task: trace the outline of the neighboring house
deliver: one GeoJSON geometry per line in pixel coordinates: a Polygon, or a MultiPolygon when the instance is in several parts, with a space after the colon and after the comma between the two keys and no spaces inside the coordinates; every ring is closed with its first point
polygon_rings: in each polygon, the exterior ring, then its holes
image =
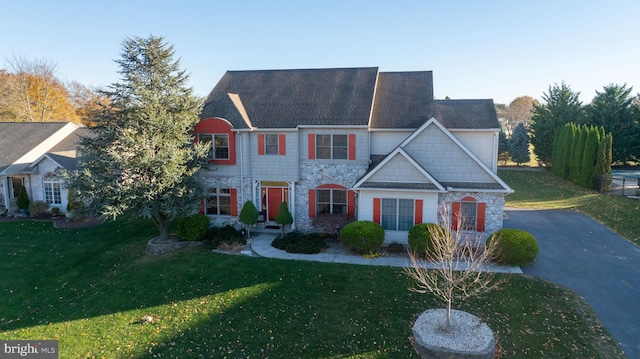
{"type": "Polygon", "coordinates": [[[25,186],[31,202],[42,201],[59,208],[65,213],[67,204],[67,192],[62,185],[62,180],[55,171],[61,168],[75,169],[77,165],[76,156],[76,146],[80,137],[88,134],[88,130],[80,125],[67,122],[0,122],[0,178],[0,209],[3,213],[6,208],[11,212],[17,211],[16,201],[21,185],[25,186]]]}
{"type": "Polygon", "coordinates": [[[354,68],[248,71],[228,71],[208,96],[195,131],[198,141],[212,141],[208,164],[199,174],[210,189],[202,210],[217,224],[234,223],[244,202],[251,200],[268,221],[272,221],[281,202],[286,201],[294,218],[293,229],[312,232],[312,217],[327,213],[347,213],[355,219],[376,221],[385,228],[385,241],[406,242],[408,230],[416,223],[438,222],[438,206],[447,206],[453,214],[464,213],[465,223],[453,223],[454,228],[489,234],[502,228],[504,196],[513,191],[497,175],[498,136],[500,128],[492,100],[434,100],[433,95],[432,72],[382,72],[375,68],[354,68]]]}

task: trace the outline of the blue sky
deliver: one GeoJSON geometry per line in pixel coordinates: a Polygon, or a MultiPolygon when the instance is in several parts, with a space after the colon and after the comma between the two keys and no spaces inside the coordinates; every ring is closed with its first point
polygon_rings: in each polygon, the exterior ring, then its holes
{"type": "Polygon", "coordinates": [[[640,1],[575,1],[571,0],[511,1],[376,1],[331,0],[261,1],[179,1],[149,0],[72,1],[56,0],[32,1],[0,0],[0,65],[15,56],[51,60],[56,63],[59,77],[95,87],[103,86],[119,81],[118,68],[113,60],[119,58],[123,40],[128,37],[157,35],[173,45],[182,68],[191,74],[191,85],[198,95],[206,96],[226,70],[238,70],[377,66],[382,71],[433,71],[435,98],[493,98],[496,103],[508,103],[518,96],[528,95],[540,99],[549,86],[564,81],[587,103],[607,84],[616,83],[634,87],[633,95],[640,92],[640,1]]]}

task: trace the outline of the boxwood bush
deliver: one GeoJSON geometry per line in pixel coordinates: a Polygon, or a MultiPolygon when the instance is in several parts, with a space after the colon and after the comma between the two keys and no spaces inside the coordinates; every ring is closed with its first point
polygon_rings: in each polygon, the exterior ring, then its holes
{"type": "Polygon", "coordinates": [[[522,230],[512,229],[501,229],[493,234],[486,242],[499,241],[496,245],[496,253],[494,258],[498,263],[506,265],[524,266],[534,262],[538,252],[538,243],[534,236],[527,232],[522,230]]]}
{"type": "Polygon", "coordinates": [[[378,249],[383,244],[385,235],[383,227],[375,222],[367,221],[357,221],[347,224],[340,232],[340,241],[344,247],[353,252],[359,254],[368,253],[378,249]]]}
{"type": "Polygon", "coordinates": [[[431,223],[423,223],[412,226],[408,233],[408,243],[410,252],[418,256],[423,258],[432,253],[434,248],[432,240],[431,231],[437,230],[444,234],[446,233],[447,229],[437,224],[431,223]]]}
{"type": "Polygon", "coordinates": [[[197,241],[205,238],[209,227],[210,219],[206,215],[202,214],[194,214],[187,217],[180,218],[177,223],[177,233],[180,238],[187,241],[197,241]]]}
{"type": "Polygon", "coordinates": [[[316,233],[305,234],[297,232],[286,233],[285,237],[281,236],[277,237],[272,243],[273,247],[287,251],[289,253],[294,253],[313,254],[321,252],[326,246],[325,241],[316,233]]]}

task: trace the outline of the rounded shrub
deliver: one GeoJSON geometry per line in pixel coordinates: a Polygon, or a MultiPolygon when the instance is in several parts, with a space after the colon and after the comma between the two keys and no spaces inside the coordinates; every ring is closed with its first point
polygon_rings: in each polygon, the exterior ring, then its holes
{"type": "Polygon", "coordinates": [[[241,244],[246,244],[246,240],[243,235],[241,231],[237,230],[234,226],[226,225],[222,227],[213,227],[209,228],[208,237],[211,241],[214,248],[218,248],[221,244],[232,244],[236,243],[241,244]]]}
{"type": "Polygon", "coordinates": [[[436,230],[443,235],[446,235],[446,229],[438,224],[430,223],[422,223],[413,226],[408,233],[408,240],[409,250],[416,255],[420,257],[426,257],[427,254],[433,253],[434,247],[431,233],[436,230]]]}
{"type": "Polygon", "coordinates": [[[191,241],[197,241],[205,238],[209,227],[210,219],[206,215],[202,214],[195,214],[190,216],[179,219],[177,225],[177,233],[180,238],[184,240],[191,241]]]}
{"type": "Polygon", "coordinates": [[[316,233],[311,233],[307,234],[296,232],[289,232],[284,237],[280,236],[273,240],[272,245],[273,247],[284,250],[290,253],[315,254],[320,253],[326,246],[326,244],[322,238],[316,233]]]}
{"type": "Polygon", "coordinates": [[[358,221],[347,224],[340,232],[340,241],[344,247],[353,252],[356,253],[362,254],[371,252],[379,248],[384,243],[384,230],[382,226],[374,222],[368,221],[358,221]]]}
{"type": "Polygon", "coordinates": [[[527,232],[522,230],[512,229],[501,229],[487,239],[487,246],[493,241],[497,241],[495,250],[496,252],[494,258],[498,263],[506,265],[524,266],[534,262],[538,252],[538,243],[534,236],[527,232]]]}

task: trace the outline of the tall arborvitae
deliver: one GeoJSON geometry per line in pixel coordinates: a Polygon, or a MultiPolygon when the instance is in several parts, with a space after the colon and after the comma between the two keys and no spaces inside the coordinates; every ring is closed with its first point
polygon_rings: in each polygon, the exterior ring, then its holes
{"type": "Polygon", "coordinates": [[[581,177],[582,179],[580,185],[586,188],[592,188],[594,179],[594,168],[597,157],[600,137],[599,134],[599,130],[593,126],[585,127],[584,127],[587,133],[582,162],[582,170],[581,177]]]}

